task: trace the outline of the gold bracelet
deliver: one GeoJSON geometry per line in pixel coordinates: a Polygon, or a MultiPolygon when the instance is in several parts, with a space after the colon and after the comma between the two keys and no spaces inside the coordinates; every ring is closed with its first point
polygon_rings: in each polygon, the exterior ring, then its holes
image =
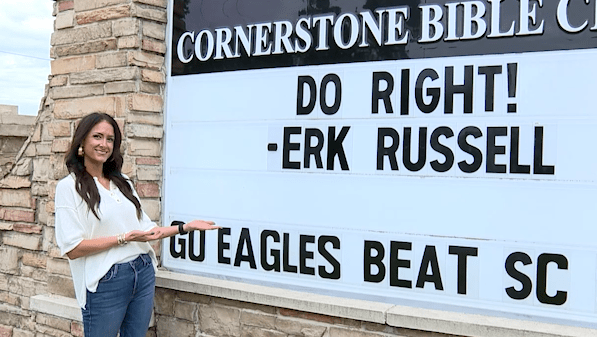
{"type": "Polygon", "coordinates": [[[126,240],[126,233],[122,233],[122,234],[117,235],[117,242],[119,246],[122,246],[128,243],[126,240]]]}

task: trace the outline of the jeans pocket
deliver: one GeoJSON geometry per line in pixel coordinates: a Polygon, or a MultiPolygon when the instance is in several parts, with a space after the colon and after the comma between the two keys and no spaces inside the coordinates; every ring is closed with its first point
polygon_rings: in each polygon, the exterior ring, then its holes
{"type": "Polygon", "coordinates": [[[117,265],[113,265],[107,273],[101,278],[99,282],[104,282],[108,281],[112,279],[117,276],[118,267],[117,265]]]}

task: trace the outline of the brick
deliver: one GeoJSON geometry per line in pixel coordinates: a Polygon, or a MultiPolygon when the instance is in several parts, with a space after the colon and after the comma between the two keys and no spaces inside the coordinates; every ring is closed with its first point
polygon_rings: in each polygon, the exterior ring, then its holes
{"type": "Polygon", "coordinates": [[[42,268],[45,269],[47,264],[47,256],[41,254],[28,252],[24,252],[22,258],[22,263],[25,265],[38,268],[42,268]]]}
{"type": "Polygon", "coordinates": [[[55,21],[55,29],[57,30],[66,28],[70,28],[74,26],[74,12],[73,10],[69,10],[67,11],[62,11],[57,14],[55,21]]]}
{"type": "Polygon", "coordinates": [[[59,295],[67,297],[75,298],[74,287],[72,280],[70,277],[53,274],[49,274],[48,279],[48,291],[52,294],[59,295]]]}
{"type": "Polygon", "coordinates": [[[129,17],[131,14],[131,9],[130,5],[119,5],[117,6],[109,7],[88,11],[80,13],[76,15],[77,24],[82,25],[91,23],[101,21],[116,19],[124,17],[129,17]]]}
{"type": "MultiPolygon", "coordinates": [[[[111,28],[111,22],[103,22],[98,24],[90,25],[69,29],[55,30],[51,36],[51,46],[57,46],[76,43],[82,43],[88,41],[102,39],[111,37],[112,33],[111,28]]],[[[89,1],[78,1],[75,3],[84,3],[89,1]]]]}
{"type": "Polygon", "coordinates": [[[0,325],[0,337],[11,337],[13,333],[13,328],[8,326],[0,325]]]}
{"type": "Polygon", "coordinates": [[[51,143],[43,142],[41,143],[36,143],[35,146],[35,151],[38,157],[39,156],[44,156],[51,155],[52,151],[52,145],[51,143]]]}
{"type": "Polygon", "coordinates": [[[160,196],[160,192],[159,185],[156,183],[138,183],[135,185],[138,194],[141,198],[146,197],[158,197],[160,196]]]}
{"type": "Polygon", "coordinates": [[[337,327],[330,327],[328,336],[331,337],[382,337],[387,336],[389,335],[369,332],[365,331],[349,329],[345,328],[337,327]]]}
{"type": "Polygon", "coordinates": [[[18,249],[10,247],[0,247],[0,271],[4,273],[12,274],[16,274],[19,270],[18,259],[18,249]]]}
{"type": "Polygon", "coordinates": [[[15,189],[23,188],[27,188],[31,186],[31,182],[28,177],[22,177],[10,175],[5,178],[0,180],[0,188],[15,189]]]}
{"type": "Polygon", "coordinates": [[[70,147],[71,142],[70,139],[56,139],[52,142],[51,151],[55,153],[63,153],[67,152],[70,147]]]}
{"type": "Polygon", "coordinates": [[[133,81],[123,81],[119,82],[114,82],[106,83],[104,89],[106,94],[136,92],[137,90],[137,86],[135,82],[133,81]]]}
{"type": "Polygon", "coordinates": [[[78,322],[72,322],[71,325],[71,329],[70,331],[73,336],[78,337],[84,337],[84,329],[82,324],[78,322]]]}
{"type": "Polygon", "coordinates": [[[75,119],[80,118],[92,112],[99,112],[106,113],[112,116],[115,114],[115,97],[111,96],[106,96],[102,97],[94,97],[72,100],[56,101],[54,108],[54,117],[61,119],[75,119]]]}
{"type": "Polygon", "coordinates": [[[48,159],[46,158],[35,158],[33,161],[33,173],[32,180],[35,181],[44,181],[48,179],[49,177],[50,163],[48,159]]]}
{"type": "Polygon", "coordinates": [[[34,224],[19,223],[15,223],[12,229],[16,232],[31,234],[41,234],[42,232],[42,226],[34,224]]]}
{"type": "Polygon", "coordinates": [[[32,202],[30,191],[27,189],[20,189],[16,190],[12,189],[0,189],[0,206],[20,207],[31,208],[32,206],[32,202]]]}
{"type": "Polygon", "coordinates": [[[127,66],[127,52],[115,52],[113,53],[109,53],[97,56],[96,65],[97,69],[121,67],[127,66]]]}
{"type": "Polygon", "coordinates": [[[11,292],[23,296],[28,297],[37,295],[47,293],[47,287],[44,282],[37,281],[30,278],[15,276],[9,279],[9,288],[11,292]]]}
{"type": "Polygon", "coordinates": [[[141,124],[130,124],[127,128],[127,136],[131,138],[155,138],[159,139],[163,137],[163,129],[161,126],[157,126],[141,124]]]}
{"type": "Polygon", "coordinates": [[[36,322],[37,323],[51,327],[57,329],[64,331],[69,332],[71,328],[70,321],[65,319],[53,316],[46,315],[44,314],[38,313],[35,320],[36,322]]]}
{"type": "Polygon", "coordinates": [[[138,36],[134,35],[135,36],[126,36],[118,38],[117,45],[118,49],[129,49],[138,48],[142,45],[138,36]]]}
{"type": "Polygon", "coordinates": [[[141,72],[141,77],[142,81],[149,82],[158,83],[162,84],[166,82],[165,75],[165,74],[160,71],[155,71],[146,69],[142,69],[141,72]]]}
{"type": "Polygon", "coordinates": [[[35,335],[33,332],[19,329],[15,328],[13,331],[13,336],[11,337],[35,337],[35,335]]]}
{"type": "Polygon", "coordinates": [[[56,87],[51,90],[51,96],[53,99],[80,98],[90,96],[98,96],[104,94],[104,88],[103,84],[96,84],[92,85],[85,85],[56,87]]]}
{"type": "Polygon", "coordinates": [[[128,53],[128,59],[129,65],[131,65],[153,69],[159,70],[163,67],[165,58],[161,55],[157,55],[141,51],[132,51],[128,53]]]}
{"type": "Polygon", "coordinates": [[[149,181],[150,180],[161,180],[162,176],[162,171],[161,167],[155,166],[149,166],[145,167],[139,167],[137,170],[137,176],[139,180],[149,181]]]}
{"type": "Polygon", "coordinates": [[[166,52],[166,47],[167,49],[165,42],[152,39],[148,38],[144,38],[143,37],[141,46],[143,50],[154,52],[160,54],[165,54],[166,52]]]}
{"type": "Polygon", "coordinates": [[[215,306],[209,306],[200,305],[199,310],[199,320],[202,328],[202,332],[217,336],[240,336],[240,310],[234,308],[215,306]]]}
{"type": "Polygon", "coordinates": [[[326,328],[325,326],[317,325],[313,324],[308,321],[304,320],[298,320],[290,319],[278,318],[275,323],[276,330],[292,335],[300,335],[304,336],[304,331],[309,331],[311,335],[315,335],[320,336],[325,332],[326,328]]]}
{"type": "Polygon", "coordinates": [[[137,3],[141,3],[151,5],[158,7],[167,8],[167,0],[132,0],[137,3]]]}
{"type": "Polygon", "coordinates": [[[138,35],[140,26],[139,20],[135,18],[123,18],[125,19],[114,20],[112,28],[113,32],[113,36],[117,37],[133,35],[138,35]]]}
{"type": "Polygon", "coordinates": [[[70,276],[71,274],[70,266],[68,260],[59,258],[52,258],[47,260],[47,272],[54,274],[59,274],[65,276],[70,276]]]}
{"type": "Polygon", "coordinates": [[[59,2],[58,3],[58,11],[64,11],[69,10],[74,8],[74,0],[64,0],[59,2]]]}
{"type": "Polygon", "coordinates": [[[151,220],[156,222],[160,220],[161,218],[161,202],[158,200],[141,198],[140,203],[141,201],[142,208],[151,220]]]}
{"type": "Polygon", "coordinates": [[[0,222],[0,231],[12,231],[14,226],[14,223],[2,222],[0,222]]]}
{"type": "Polygon", "coordinates": [[[163,108],[163,98],[157,95],[137,94],[132,94],[127,97],[128,108],[131,110],[140,111],[157,112],[161,112],[163,108]]]}
{"type": "Polygon", "coordinates": [[[141,82],[139,86],[140,91],[143,93],[161,95],[163,86],[162,84],[147,82],[141,82]]]}
{"type": "Polygon", "coordinates": [[[159,40],[165,40],[166,34],[166,26],[167,25],[153,22],[144,22],[142,28],[142,34],[145,36],[153,38],[159,40]]]}
{"type": "Polygon", "coordinates": [[[197,304],[189,302],[176,300],[174,304],[174,317],[178,318],[193,322],[197,320],[197,304]]]}
{"type": "Polygon", "coordinates": [[[70,333],[65,332],[60,330],[45,326],[41,325],[36,325],[36,328],[35,328],[38,333],[36,336],[41,337],[71,337],[70,333]]]}
{"type": "Polygon", "coordinates": [[[269,329],[275,329],[276,316],[264,314],[259,312],[255,312],[243,310],[241,314],[240,322],[244,325],[248,325],[258,327],[269,329]]]}
{"type": "Polygon", "coordinates": [[[157,321],[156,332],[158,336],[163,337],[194,337],[197,333],[194,322],[189,322],[165,316],[160,316],[157,321]]]}
{"type": "Polygon", "coordinates": [[[60,57],[76,55],[95,53],[117,49],[117,38],[109,38],[107,39],[91,41],[63,46],[58,46],[53,48],[56,57],[60,57]]]}
{"type": "Polygon", "coordinates": [[[163,10],[145,6],[135,5],[132,8],[132,14],[133,16],[149,20],[154,21],[165,23],[167,22],[167,13],[163,10]]]}
{"type": "Polygon", "coordinates": [[[42,238],[38,235],[24,234],[16,232],[8,232],[3,234],[3,243],[6,245],[23,248],[25,249],[37,251],[41,250],[42,244],[42,238]]]}
{"type": "Polygon", "coordinates": [[[53,76],[50,81],[50,87],[63,86],[67,84],[68,80],[68,76],[66,75],[55,75],[57,76],[53,76]]]}
{"type": "Polygon", "coordinates": [[[117,81],[132,80],[138,78],[138,69],[131,67],[121,67],[117,68],[113,68],[96,70],[92,70],[84,72],[74,73],[70,75],[70,84],[79,84],[102,83],[117,81]]]}
{"type": "Polygon", "coordinates": [[[154,306],[156,314],[168,316],[174,316],[174,303],[176,296],[176,292],[172,290],[163,288],[156,288],[155,293],[155,300],[154,306]]]}
{"type": "Polygon", "coordinates": [[[32,210],[24,210],[12,209],[0,208],[0,218],[6,221],[25,222],[29,222],[33,223],[35,218],[35,212],[32,210]]]}
{"type": "MultiPolygon", "coordinates": [[[[241,332],[241,336],[252,337],[287,337],[288,335],[284,333],[272,330],[268,330],[256,327],[250,326],[243,326],[241,332]]],[[[300,335],[298,336],[302,336],[304,335],[300,335]]]]}
{"type": "Polygon", "coordinates": [[[51,136],[56,137],[70,137],[71,135],[71,123],[67,121],[53,121],[47,124],[48,130],[51,136]]]}
{"type": "Polygon", "coordinates": [[[135,161],[137,165],[152,165],[154,166],[161,165],[162,162],[160,158],[142,157],[140,158],[136,158],[135,161]]]}
{"type": "Polygon", "coordinates": [[[128,141],[128,145],[129,155],[134,156],[140,156],[157,157],[161,156],[161,143],[156,140],[134,139],[128,141]]]}
{"type": "Polygon", "coordinates": [[[85,56],[78,56],[53,60],[51,62],[51,75],[65,74],[84,71],[94,69],[96,60],[94,55],[87,55],[85,56]]]}
{"type": "Polygon", "coordinates": [[[121,4],[131,2],[128,0],[88,0],[84,1],[75,1],[75,11],[79,12],[91,10],[104,7],[121,4]]]}

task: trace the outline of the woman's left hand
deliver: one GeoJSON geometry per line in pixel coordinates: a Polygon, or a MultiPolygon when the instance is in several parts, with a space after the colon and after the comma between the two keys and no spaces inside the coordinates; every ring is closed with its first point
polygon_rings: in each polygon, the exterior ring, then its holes
{"type": "Polygon", "coordinates": [[[210,230],[221,229],[221,227],[214,224],[216,223],[212,221],[198,220],[194,220],[184,225],[184,230],[186,231],[199,230],[210,230]]]}

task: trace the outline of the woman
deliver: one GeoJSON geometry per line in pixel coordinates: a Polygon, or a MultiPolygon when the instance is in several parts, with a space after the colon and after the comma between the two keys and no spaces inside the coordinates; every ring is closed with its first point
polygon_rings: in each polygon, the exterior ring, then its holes
{"type": "Polygon", "coordinates": [[[118,124],[111,116],[101,113],[93,113],[82,118],[76,130],[69,150],[66,155],[66,165],[70,174],[57,184],[55,200],[56,222],[56,239],[62,254],[68,255],[77,300],[82,309],[85,337],[116,336],[119,331],[121,337],[145,337],[149,324],[153,306],[156,265],[156,256],[148,241],[165,238],[188,231],[217,229],[213,222],[197,220],[174,227],[157,227],[142,210],[139,198],[128,178],[121,173],[123,159],[120,152],[121,134],[118,124]]]}

